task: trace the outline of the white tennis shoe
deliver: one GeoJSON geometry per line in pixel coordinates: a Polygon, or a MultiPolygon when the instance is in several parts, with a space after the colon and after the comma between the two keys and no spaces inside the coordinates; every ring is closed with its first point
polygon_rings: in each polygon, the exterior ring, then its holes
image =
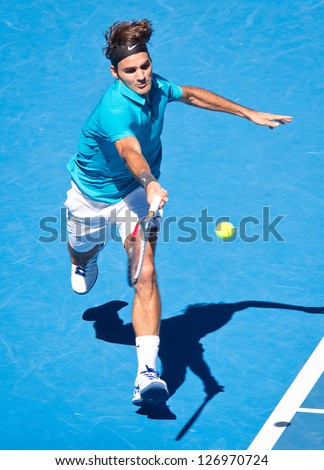
{"type": "Polygon", "coordinates": [[[83,295],[87,293],[91,290],[95,283],[97,279],[98,275],[98,269],[97,262],[100,251],[104,248],[105,244],[102,244],[96,253],[85,265],[81,266],[77,266],[72,263],[71,276],[71,283],[73,291],[78,294],[83,295]]]}
{"type": "Polygon", "coordinates": [[[134,394],[132,399],[132,403],[137,406],[142,406],[148,403],[153,403],[155,402],[164,403],[169,399],[169,394],[166,382],[161,379],[158,373],[155,369],[149,368],[146,366],[146,370],[141,372],[136,378],[135,383],[134,394]]]}

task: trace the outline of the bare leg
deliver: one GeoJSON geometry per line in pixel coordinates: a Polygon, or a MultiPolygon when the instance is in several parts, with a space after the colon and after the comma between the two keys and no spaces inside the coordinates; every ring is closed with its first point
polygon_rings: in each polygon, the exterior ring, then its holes
{"type": "MultiPolygon", "coordinates": [[[[134,405],[140,406],[149,401],[166,403],[169,395],[165,381],[161,380],[156,369],[156,361],[158,356],[159,346],[159,339],[161,316],[161,303],[154,264],[154,256],[156,244],[156,231],[154,231],[150,240],[147,244],[145,253],[143,266],[140,278],[135,286],[135,292],[132,315],[132,320],[136,338],[136,348],[138,363],[137,375],[135,383],[134,395],[132,401],[134,405]]],[[[129,241],[126,241],[125,248],[129,248],[129,241]]]]}
{"type": "MultiPolygon", "coordinates": [[[[151,335],[159,336],[161,316],[161,303],[154,264],[154,255],[156,244],[156,235],[155,232],[147,244],[141,276],[135,287],[135,294],[133,303],[132,318],[133,325],[136,337],[140,336],[151,335]]],[[[127,251],[129,245],[129,240],[126,240],[125,247],[127,251]]]]}

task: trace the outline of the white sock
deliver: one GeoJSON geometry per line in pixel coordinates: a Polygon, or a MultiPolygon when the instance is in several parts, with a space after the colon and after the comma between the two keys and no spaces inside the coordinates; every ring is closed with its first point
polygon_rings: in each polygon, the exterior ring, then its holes
{"type": "Polygon", "coordinates": [[[156,369],[156,363],[158,355],[160,339],[159,336],[151,335],[147,335],[141,336],[136,337],[136,347],[138,363],[138,374],[144,371],[148,368],[156,369]]]}

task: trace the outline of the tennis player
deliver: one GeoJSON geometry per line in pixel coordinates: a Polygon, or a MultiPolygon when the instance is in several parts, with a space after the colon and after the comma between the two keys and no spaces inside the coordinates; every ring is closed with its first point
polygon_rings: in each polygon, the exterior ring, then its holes
{"type": "MultiPolygon", "coordinates": [[[[192,86],[179,86],[153,72],[152,62],[147,45],[153,32],[152,23],[145,19],[140,21],[115,22],[105,33],[106,45],[103,50],[110,63],[110,70],[115,80],[88,118],[82,130],[77,152],[67,165],[73,182],[66,199],[69,240],[68,244],[72,267],[71,281],[73,290],[79,294],[87,294],[95,283],[98,275],[98,255],[112,235],[112,228],[116,227],[126,250],[130,244],[130,235],[138,220],[146,215],[155,196],[159,195],[162,199],[160,210],[168,200],[168,192],[158,183],[162,156],[161,137],[166,104],[176,101],[208,110],[224,112],[243,117],[256,124],[273,128],[291,121],[293,117],[258,112],[235,103],[212,92],[192,86]]],[[[160,377],[156,367],[160,338],[161,303],[154,264],[154,256],[159,227],[157,218],[146,250],[141,278],[135,286],[132,314],[132,320],[136,338],[138,366],[132,403],[139,406],[151,401],[166,402],[169,395],[166,383],[160,377]]]]}

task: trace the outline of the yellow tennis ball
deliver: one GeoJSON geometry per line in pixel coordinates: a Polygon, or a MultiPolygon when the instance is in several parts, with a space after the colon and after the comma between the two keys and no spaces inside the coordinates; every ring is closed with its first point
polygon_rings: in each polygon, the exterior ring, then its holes
{"type": "Polygon", "coordinates": [[[226,240],[228,240],[232,238],[233,237],[235,233],[235,229],[233,225],[229,222],[225,221],[218,223],[215,229],[216,235],[220,238],[226,240]]]}

